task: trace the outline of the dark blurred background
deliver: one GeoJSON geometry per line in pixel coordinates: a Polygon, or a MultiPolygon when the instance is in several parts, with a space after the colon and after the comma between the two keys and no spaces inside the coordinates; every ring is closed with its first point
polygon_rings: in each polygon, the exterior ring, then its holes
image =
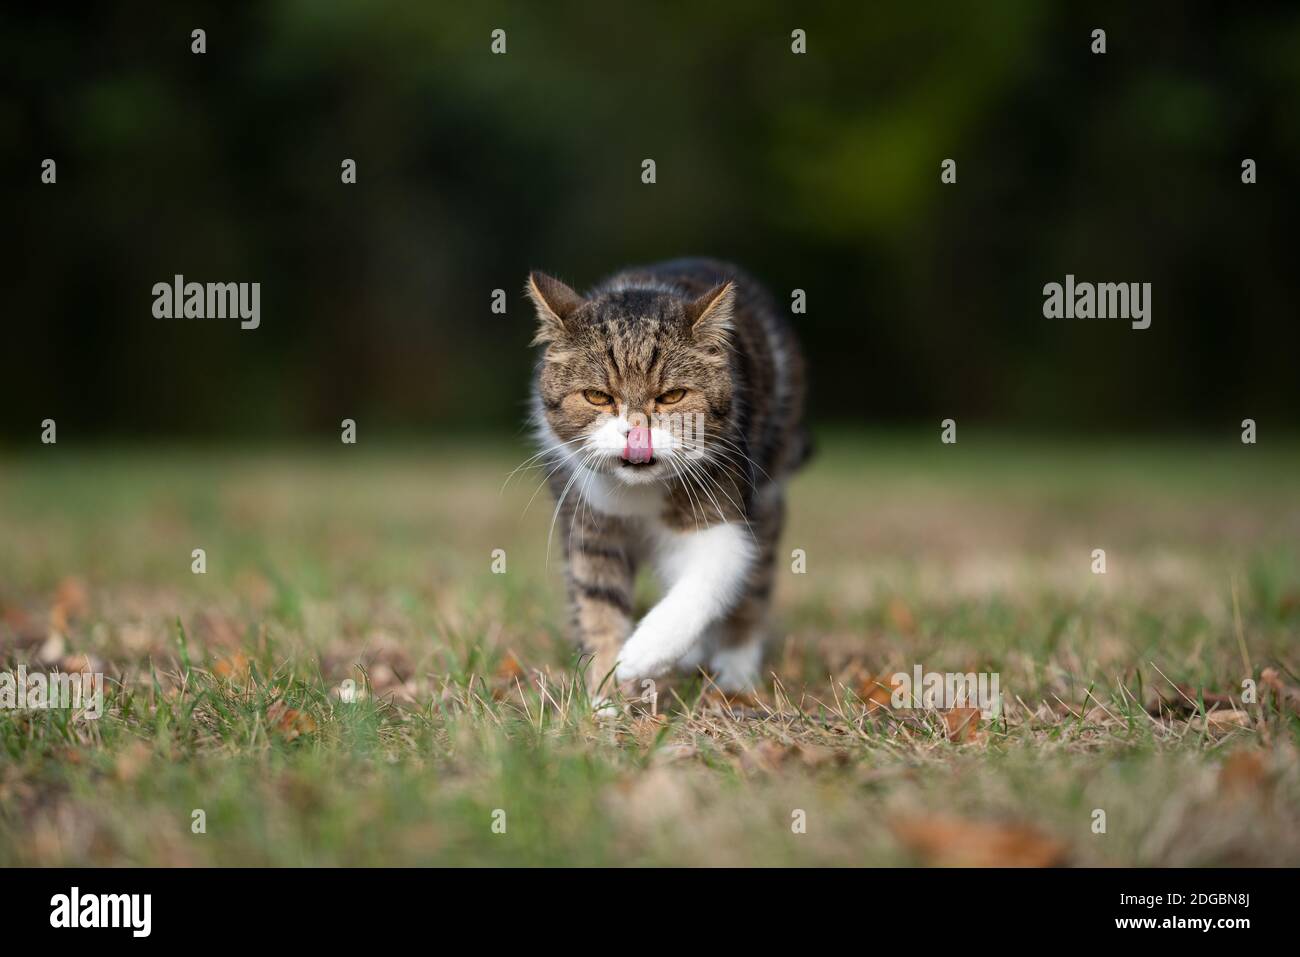
{"type": "Polygon", "coordinates": [[[812,364],[813,413],[820,422],[865,425],[959,420],[1015,429],[1235,431],[1244,416],[1292,425],[1299,398],[1295,229],[1300,161],[1300,9],[1154,4],[787,4],[341,3],[301,2],[12,9],[0,14],[0,131],[6,211],[2,261],[5,303],[0,435],[26,444],[52,416],[65,437],[273,437],[335,434],[344,416],[372,434],[516,429],[527,393],[532,313],[520,292],[528,268],[544,268],[582,288],[623,265],[686,254],[731,258],[765,281],[784,304],[795,286],[807,290],[808,314],[795,317],[812,364]],[[1042,318],[1042,286],[1070,272],[1081,280],[1153,283],[1153,327],[1042,318]],[[151,286],[178,273],[190,280],[261,282],[262,328],[241,332],[237,322],[153,319],[151,286]],[[43,158],[57,159],[58,185],[40,185],[43,158]],[[343,158],[357,160],[358,185],[339,182],[343,158]],[[939,183],[944,158],[958,160],[957,185],[939,183]],[[791,54],[791,29],[807,30],[808,54],[791,54]],[[1092,28],[1107,29],[1107,54],[1090,53],[1092,28]],[[490,54],[492,29],[507,30],[508,53],[490,54]],[[489,311],[492,289],[509,293],[506,316],[489,311]],[[1257,161],[1259,184],[1242,185],[1240,162],[1257,161]],[[207,30],[207,54],[190,53],[193,28],[207,30]],[[641,161],[656,159],[658,183],[641,184],[641,161]]]}

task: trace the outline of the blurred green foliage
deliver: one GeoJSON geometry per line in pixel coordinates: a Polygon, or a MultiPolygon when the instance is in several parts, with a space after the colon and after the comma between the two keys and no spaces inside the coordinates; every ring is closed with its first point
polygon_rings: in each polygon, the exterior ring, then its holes
{"type": "Polygon", "coordinates": [[[960,419],[1013,427],[1234,430],[1245,415],[1273,423],[1297,409],[1294,232],[1300,147],[1300,10],[1280,5],[1192,10],[1181,4],[805,4],[341,3],[302,0],[261,4],[6,10],[0,17],[0,146],[9,214],[2,265],[8,308],[0,434],[29,441],[48,415],[64,434],[301,435],[335,430],[346,415],[374,432],[515,426],[523,417],[532,317],[520,290],[528,268],[545,268],[580,286],[629,263],[686,255],[730,257],[761,277],[784,302],[794,287],[808,290],[809,314],[795,318],[811,359],[814,416],[854,424],[960,419]],[[1123,322],[1054,322],[1041,317],[1042,286],[1071,272],[1083,279],[1153,283],[1153,328],[1135,333],[1123,322]],[[153,319],[150,287],[179,273],[198,281],[261,281],[262,327],[153,319]],[[58,160],[57,186],[38,182],[43,158],[58,160]],[[358,185],[339,183],[343,158],[358,161],[358,185]],[[1258,161],[1259,184],[1240,183],[1242,158],[1258,161]],[[492,289],[510,294],[506,317],[489,312],[492,289]],[[958,160],[958,184],[939,183],[940,162],[958,160]],[[1092,28],[1107,29],[1108,53],[1089,52],[1092,28]],[[791,54],[790,31],[807,30],[808,54],[791,54]],[[207,54],[189,52],[193,28],[207,30],[207,54]],[[489,52],[492,29],[506,29],[508,53],[489,52]],[[656,159],[658,183],[641,184],[640,162],[656,159]]]}

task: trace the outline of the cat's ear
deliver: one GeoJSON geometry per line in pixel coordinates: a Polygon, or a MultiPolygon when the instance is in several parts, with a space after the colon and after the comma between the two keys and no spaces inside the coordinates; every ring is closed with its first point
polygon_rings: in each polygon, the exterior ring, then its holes
{"type": "Polygon", "coordinates": [[[538,345],[554,341],[566,333],[566,322],[585,301],[579,294],[562,282],[541,272],[533,271],[529,275],[525,291],[535,305],[538,321],[538,328],[531,345],[538,345]]]}
{"type": "Polygon", "coordinates": [[[692,337],[701,344],[723,348],[727,345],[732,327],[736,295],[734,282],[726,281],[705,293],[687,306],[687,317],[690,324],[692,337]]]}

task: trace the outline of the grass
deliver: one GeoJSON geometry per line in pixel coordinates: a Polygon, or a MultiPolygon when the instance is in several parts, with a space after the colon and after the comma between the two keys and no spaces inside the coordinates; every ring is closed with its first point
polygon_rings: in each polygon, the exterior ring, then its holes
{"type": "Polygon", "coordinates": [[[551,506],[534,472],[501,484],[527,450],[507,443],[285,451],[54,447],[11,457],[0,472],[0,669],[99,671],[108,677],[103,717],[92,721],[70,711],[0,709],[0,863],[45,865],[752,864],[1070,863],[1084,865],[1300,864],[1300,720],[1295,711],[1300,623],[1300,446],[1023,442],[963,434],[957,447],[882,435],[823,435],[818,459],[794,484],[784,550],[805,549],[807,574],[780,574],[770,681],[757,701],[727,700],[695,678],[662,687],[657,715],[636,707],[610,721],[590,716],[566,634],[558,554],[544,555],[551,506]],[[893,710],[870,701],[874,678],[917,665],[929,671],[997,672],[1005,703],[1000,716],[954,741],[942,712],[893,710]],[[1242,701],[1243,680],[1268,673],[1255,703],[1242,701]],[[192,549],[206,550],[206,574],[191,574],[192,549]],[[1093,549],[1106,549],[1107,574],[1092,574],[1093,549]],[[493,549],[506,550],[506,574],[491,573],[493,549]]]}

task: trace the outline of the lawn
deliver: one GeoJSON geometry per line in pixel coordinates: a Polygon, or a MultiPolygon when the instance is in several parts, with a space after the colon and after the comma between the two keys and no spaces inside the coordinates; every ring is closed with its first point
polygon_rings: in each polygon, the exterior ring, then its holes
{"type": "Polygon", "coordinates": [[[957,446],[942,446],[935,436],[822,434],[817,459],[793,482],[784,554],[803,549],[806,572],[781,566],[767,688],[755,699],[725,698],[696,678],[661,685],[655,713],[640,704],[609,720],[591,716],[566,634],[559,552],[545,553],[552,506],[535,470],[506,478],[529,451],[523,442],[437,441],[279,450],[130,447],[8,449],[0,469],[0,670],[103,672],[104,712],[96,721],[70,710],[0,709],[0,864],[81,865],[690,864],[985,864],[1170,865],[1300,864],[1300,445],[1180,442],[1018,440],[963,432],[957,446]],[[1001,714],[976,720],[935,709],[895,709],[879,688],[918,664],[928,671],[997,673],[1001,714]]]}

